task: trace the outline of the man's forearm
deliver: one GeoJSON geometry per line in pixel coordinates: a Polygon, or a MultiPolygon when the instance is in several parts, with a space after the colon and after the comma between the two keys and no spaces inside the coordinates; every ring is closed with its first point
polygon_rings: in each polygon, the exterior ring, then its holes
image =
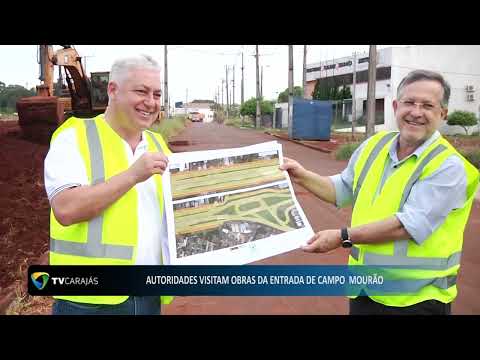
{"type": "Polygon", "coordinates": [[[395,240],[411,239],[411,236],[405,229],[402,224],[397,218],[396,216],[392,216],[387,219],[359,226],[353,227],[349,230],[350,236],[354,244],[369,244],[380,243],[395,240]]]}
{"type": "Polygon", "coordinates": [[[58,194],[52,201],[52,208],[56,218],[61,224],[65,226],[89,220],[97,216],[135,185],[135,178],[127,171],[111,177],[108,181],[94,185],[88,186],[82,186],[65,190],[58,194]]]}
{"type": "Polygon", "coordinates": [[[335,188],[333,183],[330,178],[325,176],[321,176],[317,174],[307,170],[298,183],[313,193],[318,197],[323,200],[335,205],[336,201],[336,197],[335,188]]]}

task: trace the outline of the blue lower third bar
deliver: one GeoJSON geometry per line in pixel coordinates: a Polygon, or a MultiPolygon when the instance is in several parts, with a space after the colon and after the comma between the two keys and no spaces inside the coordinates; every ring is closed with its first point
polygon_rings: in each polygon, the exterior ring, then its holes
{"type": "MultiPolygon", "coordinates": [[[[161,295],[196,296],[312,296],[403,295],[416,292],[414,285],[420,280],[411,275],[416,272],[408,267],[370,266],[353,266],[335,265],[331,266],[311,265],[270,265],[212,266],[183,265],[179,266],[51,266],[31,265],[28,271],[28,290],[31,295],[76,295],[120,295],[143,296],[161,295]]],[[[424,271],[422,283],[427,284],[435,282],[435,278],[424,271]]]]}

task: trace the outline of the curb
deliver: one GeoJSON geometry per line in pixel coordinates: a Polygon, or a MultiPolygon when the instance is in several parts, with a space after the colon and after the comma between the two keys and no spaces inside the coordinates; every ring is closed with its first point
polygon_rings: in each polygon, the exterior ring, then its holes
{"type": "Polygon", "coordinates": [[[289,141],[306,147],[312,149],[322,152],[327,153],[332,153],[332,150],[314,146],[309,144],[306,144],[302,142],[297,140],[291,139],[275,134],[265,131],[264,133],[268,135],[273,136],[282,140],[289,141]]]}

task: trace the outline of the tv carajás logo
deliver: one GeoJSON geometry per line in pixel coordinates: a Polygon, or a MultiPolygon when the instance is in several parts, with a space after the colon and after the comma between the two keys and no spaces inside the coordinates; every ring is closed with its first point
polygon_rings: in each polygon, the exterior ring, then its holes
{"type": "Polygon", "coordinates": [[[33,283],[38,290],[42,290],[47,284],[49,280],[50,276],[48,273],[44,272],[35,272],[31,274],[31,278],[33,283]]]}

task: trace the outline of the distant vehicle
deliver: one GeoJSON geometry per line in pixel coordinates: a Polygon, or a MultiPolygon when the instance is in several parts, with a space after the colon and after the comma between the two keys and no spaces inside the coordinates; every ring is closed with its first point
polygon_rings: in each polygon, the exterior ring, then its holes
{"type": "Polygon", "coordinates": [[[202,113],[196,112],[191,112],[189,115],[189,119],[193,122],[203,122],[204,115],[202,113]]]}

